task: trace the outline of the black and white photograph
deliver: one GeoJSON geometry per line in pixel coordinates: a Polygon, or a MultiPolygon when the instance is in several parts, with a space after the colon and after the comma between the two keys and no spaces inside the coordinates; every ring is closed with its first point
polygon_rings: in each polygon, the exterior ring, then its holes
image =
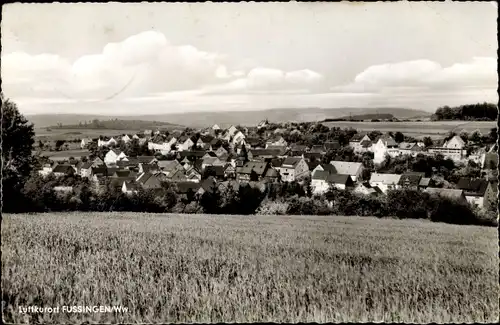
{"type": "Polygon", "coordinates": [[[2,5],[1,28],[1,265],[2,323],[17,324],[284,323],[499,323],[498,144],[498,3],[486,1],[292,2],[206,2],[10,3],[2,5]]]}

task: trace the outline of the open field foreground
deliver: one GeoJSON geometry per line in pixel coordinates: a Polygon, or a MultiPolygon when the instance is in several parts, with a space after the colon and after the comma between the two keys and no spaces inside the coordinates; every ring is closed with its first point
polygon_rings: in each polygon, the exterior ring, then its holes
{"type": "Polygon", "coordinates": [[[352,128],[356,129],[359,132],[377,130],[383,132],[401,132],[407,135],[417,138],[427,136],[434,138],[441,138],[446,136],[451,131],[455,132],[458,134],[464,130],[467,132],[471,133],[478,130],[484,135],[489,133],[490,129],[496,127],[496,121],[434,121],[412,122],[359,122],[338,121],[334,122],[321,123],[329,127],[352,128]]]}
{"type": "Polygon", "coordinates": [[[4,215],[2,229],[2,277],[3,299],[8,305],[4,320],[17,323],[25,321],[50,323],[91,322],[264,322],[314,322],[389,321],[427,323],[432,322],[498,322],[498,236],[495,228],[440,224],[420,221],[349,217],[161,215],[128,213],[72,213],[65,214],[4,215]],[[19,306],[51,307],[70,305],[110,305],[128,307],[128,313],[67,313],[33,314],[29,320],[18,312],[19,306]]]}

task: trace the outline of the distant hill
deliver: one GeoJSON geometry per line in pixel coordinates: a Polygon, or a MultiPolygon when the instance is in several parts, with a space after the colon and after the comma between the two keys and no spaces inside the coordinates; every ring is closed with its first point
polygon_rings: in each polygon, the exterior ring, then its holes
{"type": "Polygon", "coordinates": [[[338,118],[329,118],[325,119],[325,122],[336,121],[351,121],[349,120],[356,121],[377,120],[391,120],[395,118],[394,115],[390,114],[364,114],[360,115],[355,115],[345,116],[338,118]]]}
{"type": "Polygon", "coordinates": [[[182,129],[186,127],[184,126],[161,121],[141,120],[134,116],[128,117],[117,117],[105,116],[61,114],[55,115],[48,114],[46,115],[30,115],[26,116],[29,121],[34,123],[36,128],[44,128],[48,127],[54,129],[105,129],[124,130],[129,129],[133,130],[156,129],[182,129]]]}
{"type": "Polygon", "coordinates": [[[204,127],[216,124],[222,127],[227,127],[238,124],[250,126],[258,124],[261,121],[267,119],[271,122],[301,122],[322,121],[328,118],[338,118],[351,115],[374,114],[390,114],[399,119],[405,119],[417,116],[431,116],[429,112],[404,108],[277,108],[275,109],[248,111],[193,112],[155,115],[125,116],[74,115],[70,114],[38,115],[28,115],[27,118],[34,123],[36,127],[45,127],[60,123],[64,125],[69,124],[77,124],[82,121],[90,121],[94,119],[105,120],[113,119],[117,118],[121,120],[131,120],[154,121],[184,126],[195,127],[204,127]]]}

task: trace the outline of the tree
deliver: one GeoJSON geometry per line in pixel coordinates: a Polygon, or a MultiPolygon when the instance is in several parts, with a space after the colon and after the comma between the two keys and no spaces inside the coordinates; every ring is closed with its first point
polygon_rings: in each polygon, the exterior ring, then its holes
{"type": "Polygon", "coordinates": [[[27,120],[19,111],[16,104],[8,99],[5,101],[2,94],[2,135],[1,139],[2,145],[2,199],[3,205],[2,210],[6,212],[13,211],[22,205],[23,197],[21,193],[22,187],[29,176],[33,168],[34,160],[32,153],[35,133],[34,128],[32,123],[28,124],[27,120]]]}
{"type": "Polygon", "coordinates": [[[259,180],[259,176],[258,175],[255,171],[255,170],[252,169],[250,175],[250,181],[257,182],[259,180]]]}
{"type": "Polygon", "coordinates": [[[65,140],[57,140],[55,144],[55,147],[56,151],[60,151],[61,149],[61,145],[62,147],[65,142],[65,140]]]}
{"type": "Polygon", "coordinates": [[[424,137],[423,142],[425,146],[425,147],[429,147],[433,145],[433,140],[429,137],[424,137]]]}
{"type": "Polygon", "coordinates": [[[398,131],[394,135],[394,140],[398,143],[404,142],[405,137],[404,137],[403,133],[402,133],[398,131]]]}

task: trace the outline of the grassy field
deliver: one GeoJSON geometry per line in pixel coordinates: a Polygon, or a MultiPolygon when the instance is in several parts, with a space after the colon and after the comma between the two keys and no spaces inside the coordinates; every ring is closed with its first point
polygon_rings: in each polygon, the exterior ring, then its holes
{"type": "MultiPolygon", "coordinates": [[[[41,154],[42,156],[49,157],[51,160],[56,161],[67,160],[71,157],[73,157],[77,159],[79,159],[84,156],[88,157],[90,155],[90,151],[86,149],[76,149],[72,150],[52,151],[42,151],[41,154]]],[[[33,152],[36,153],[36,151],[33,152]]]]}
{"type": "Polygon", "coordinates": [[[51,129],[51,131],[47,131],[46,128],[35,128],[35,134],[36,140],[48,141],[65,140],[79,139],[86,138],[96,138],[100,136],[115,136],[123,134],[128,134],[140,132],[145,130],[133,129],[122,130],[102,129],[51,129]]]}
{"type": "Polygon", "coordinates": [[[103,322],[319,322],[386,321],[426,323],[431,322],[496,322],[498,318],[498,236],[495,228],[447,225],[420,221],[349,217],[160,215],[125,213],[76,213],[62,214],[4,215],[2,229],[2,277],[3,299],[7,305],[4,320],[17,323],[25,321],[50,323],[103,322]],[[53,307],[68,305],[115,305],[129,308],[128,313],[93,313],[87,314],[63,313],[20,315],[17,308],[30,305],[53,307]]]}
{"type": "Polygon", "coordinates": [[[352,122],[340,121],[338,122],[328,122],[323,124],[329,127],[336,127],[347,128],[351,127],[359,131],[367,131],[378,130],[382,132],[387,132],[391,131],[395,132],[399,131],[406,135],[415,137],[416,138],[427,136],[434,138],[443,138],[449,132],[453,130],[454,132],[459,133],[463,130],[471,133],[476,130],[478,130],[484,135],[488,134],[491,128],[496,127],[496,121],[474,121],[470,122],[462,121],[442,121],[410,122],[352,122]]]}

